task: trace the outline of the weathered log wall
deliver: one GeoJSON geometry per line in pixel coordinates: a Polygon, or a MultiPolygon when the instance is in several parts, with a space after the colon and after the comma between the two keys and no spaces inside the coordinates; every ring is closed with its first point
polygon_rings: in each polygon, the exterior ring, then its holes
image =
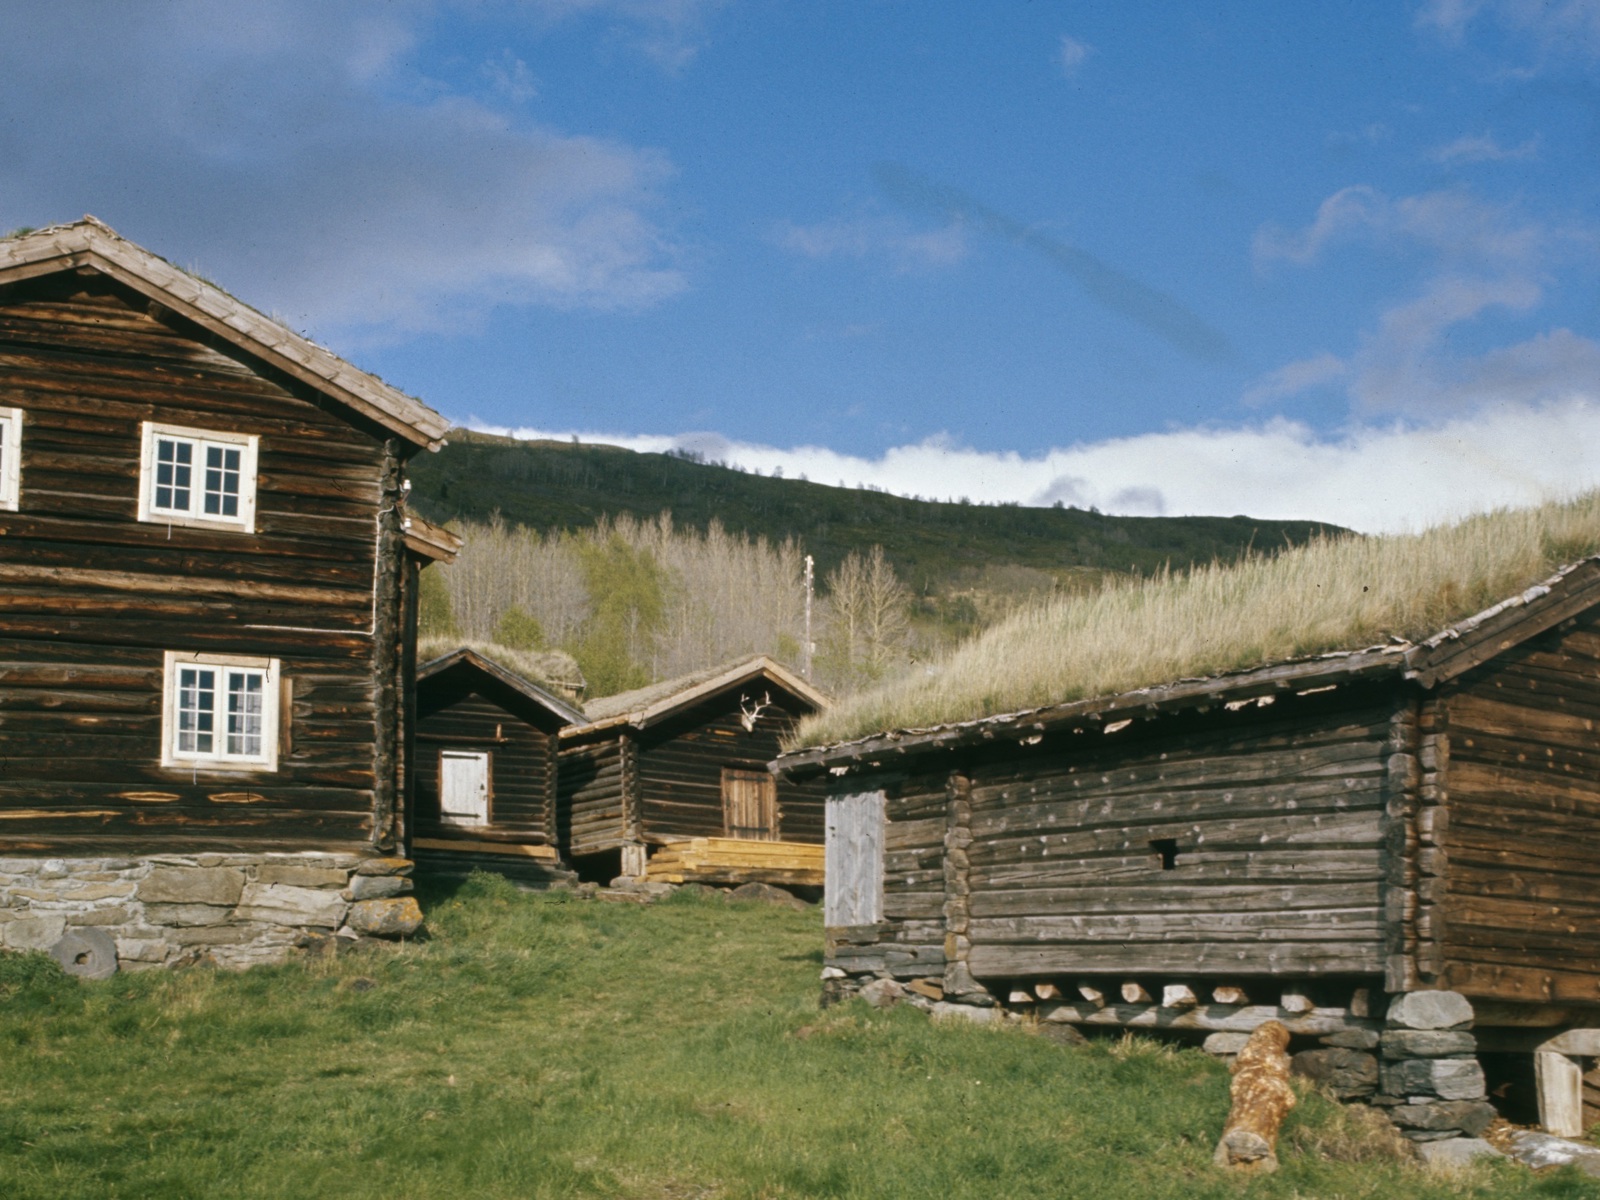
{"type": "MultiPolygon", "coordinates": [[[[696,705],[689,713],[662,722],[638,733],[638,764],[640,832],[646,843],[688,837],[726,837],[722,792],[723,767],[762,770],[780,752],[780,739],[792,729],[804,710],[783,694],[762,711],[749,732],[740,721],[740,694],[737,690],[696,705]]],[[[815,783],[793,783],[785,779],[777,781],[778,840],[815,844],[823,841],[823,788],[815,783]]]]}
{"type": "Polygon", "coordinates": [[[1593,950],[1600,933],[1600,901],[1594,885],[1595,846],[1600,845],[1600,683],[1600,618],[1592,612],[1506,651],[1487,665],[1461,677],[1444,699],[1448,764],[1444,774],[1448,820],[1439,855],[1438,934],[1446,985],[1470,997],[1532,1002],[1573,1001],[1600,1004],[1600,961],[1593,950]]]}
{"type": "Polygon", "coordinates": [[[359,849],[372,842],[375,793],[393,790],[394,746],[379,746],[377,699],[378,683],[392,702],[396,653],[385,648],[385,680],[377,680],[374,647],[375,516],[384,505],[385,439],[301,384],[254,364],[98,276],[73,274],[20,283],[0,294],[0,404],[25,410],[21,510],[0,513],[0,760],[0,853],[140,853],[169,849],[359,849]],[[290,695],[276,772],[161,767],[162,661],[167,649],[279,657],[290,695]],[[147,420],[260,437],[256,527],[254,534],[138,522],[140,423],[147,420]]]}
{"type": "Polygon", "coordinates": [[[558,806],[557,811],[558,839],[563,856],[569,858],[613,850],[631,840],[625,813],[624,772],[633,762],[631,741],[625,732],[596,742],[561,747],[557,767],[558,806]]]}
{"type": "Polygon", "coordinates": [[[554,845],[557,768],[554,730],[540,729],[496,698],[447,678],[425,681],[417,724],[416,835],[423,838],[504,839],[526,844],[554,845]],[[439,790],[439,754],[448,748],[490,753],[491,759],[490,824],[466,829],[441,822],[439,790]]]}
{"type": "Polygon", "coordinates": [[[970,968],[979,979],[1028,978],[1081,972],[1170,973],[1205,976],[1361,974],[1383,971],[1384,813],[1392,700],[1385,694],[1356,709],[1320,698],[1283,701],[1273,713],[1212,711],[1141,722],[1111,734],[1065,735],[1084,747],[1045,744],[971,767],[970,968]]]}

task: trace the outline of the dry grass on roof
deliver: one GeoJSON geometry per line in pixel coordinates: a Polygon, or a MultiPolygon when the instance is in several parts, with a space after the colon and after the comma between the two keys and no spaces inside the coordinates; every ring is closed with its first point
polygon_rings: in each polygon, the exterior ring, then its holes
{"type": "Polygon", "coordinates": [[[417,659],[419,665],[463,648],[472,650],[509,671],[538,686],[550,689],[581,687],[583,680],[581,671],[572,656],[563,651],[524,651],[490,642],[436,636],[419,639],[417,659]]]}
{"type": "Polygon", "coordinates": [[[843,700],[825,712],[806,719],[797,732],[795,746],[818,746],[890,730],[952,723],[1238,670],[1332,651],[1358,649],[1395,639],[1420,640],[1540,581],[1564,564],[1600,552],[1600,491],[1562,502],[1485,514],[1413,535],[1347,536],[1187,572],[1112,584],[1098,593],[1054,599],[1008,618],[950,652],[928,671],[843,700]]]}

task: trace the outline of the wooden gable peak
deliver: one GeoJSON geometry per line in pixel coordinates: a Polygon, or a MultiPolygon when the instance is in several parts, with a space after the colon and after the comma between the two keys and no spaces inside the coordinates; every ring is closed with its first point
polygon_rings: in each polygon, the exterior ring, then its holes
{"type": "Polygon", "coordinates": [[[129,241],[91,215],[77,222],[53,226],[0,241],[0,284],[71,270],[89,269],[107,275],[260,360],[310,386],[418,446],[435,450],[442,446],[450,423],[427,405],[378,379],[222,290],[129,241]]]}
{"type": "Polygon", "coordinates": [[[612,726],[626,725],[643,728],[690,708],[704,700],[731,688],[761,680],[785,691],[818,711],[828,703],[826,696],[797,674],[764,654],[625,693],[602,698],[586,706],[586,724],[562,730],[562,737],[576,736],[612,726]]]}
{"type": "Polygon", "coordinates": [[[523,697],[546,709],[567,725],[582,723],[585,719],[583,713],[550,692],[469,647],[463,647],[418,666],[416,677],[418,684],[452,669],[464,667],[508,688],[523,697]]]}

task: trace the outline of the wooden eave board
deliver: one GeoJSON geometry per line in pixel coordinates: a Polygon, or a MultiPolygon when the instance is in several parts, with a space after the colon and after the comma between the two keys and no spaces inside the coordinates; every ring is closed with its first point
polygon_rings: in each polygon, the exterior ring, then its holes
{"type": "Polygon", "coordinates": [[[454,560],[465,542],[461,537],[417,514],[407,512],[403,522],[404,537],[408,549],[420,557],[433,561],[448,563],[454,560]]]}
{"type": "Polygon", "coordinates": [[[200,280],[120,236],[93,217],[0,241],[0,284],[84,268],[92,269],[129,287],[268,364],[301,381],[417,445],[438,450],[450,425],[439,413],[271,319],[221,289],[200,280]]]}

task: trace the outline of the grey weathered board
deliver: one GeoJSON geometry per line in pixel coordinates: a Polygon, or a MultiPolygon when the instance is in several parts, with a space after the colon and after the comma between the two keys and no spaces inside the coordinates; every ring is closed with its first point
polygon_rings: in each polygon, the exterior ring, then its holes
{"type": "Polygon", "coordinates": [[[872,925],[883,918],[884,793],[878,791],[830,797],[827,804],[825,863],[826,890],[824,922],[827,927],[872,925]]]}

